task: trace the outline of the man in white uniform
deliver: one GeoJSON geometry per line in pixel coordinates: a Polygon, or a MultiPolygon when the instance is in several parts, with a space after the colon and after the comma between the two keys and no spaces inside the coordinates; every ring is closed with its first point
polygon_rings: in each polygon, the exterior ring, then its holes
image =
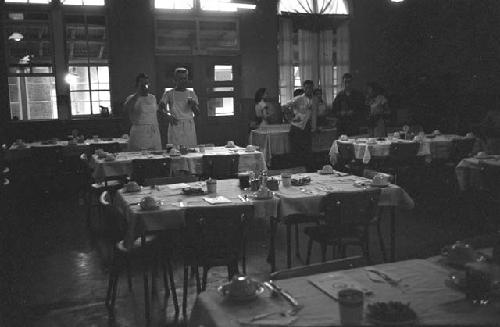
{"type": "Polygon", "coordinates": [[[188,78],[188,70],[184,68],[177,68],[174,73],[176,86],[174,89],[165,92],[160,102],[160,108],[166,111],[169,123],[168,134],[168,142],[175,145],[193,146],[197,145],[197,140],[195,127],[194,116],[199,115],[199,105],[198,98],[194,91],[186,89],[188,78]]]}
{"type": "Polygon", "coordinates": [[[152,150],[162,150],[161,141],[157,117],[157,112],[158,108],[155,96],[149,93],[149,79],[147,75],[141,72],[136,78],[136,92],[128,97],[125,102],[125,107],[132,125],[130,131],[130,136],[128,146],[129,151],[152,150]]]}

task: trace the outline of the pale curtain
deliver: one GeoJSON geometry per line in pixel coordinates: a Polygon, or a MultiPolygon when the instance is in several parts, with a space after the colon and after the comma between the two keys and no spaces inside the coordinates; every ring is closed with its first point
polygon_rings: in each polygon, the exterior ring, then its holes
{"type": "Polygon", "coordinates": [[[334,64],[334,60],[333,56],[334,50],[334,34],[333,30],[324,30],[320,32],[320,44],[319,42],[320,50],[319,54],[320,66],[319,64],[320,70],[319,74],[320,86],[323,92],[323,100],[328,104],[333,102],[334,74],[333,68],[334,64]]]}
{"type": "Polygon", "coordinates": [[[280,92],[280,102],[284,103],[292,99],[294,87],[293,64],[293,28],[291,19],[284,18],[280,18],[279,50],[280,92]]]}
{"type": "Polygon", "coordinates": [[[305,80],[312,80],[316,87],[319,79],[318,76],[318,41],[317,43],[318,34],[307,30],[299,29],[298,32],[299,60],[299,71],[302,82],[305,80]]]}
{"type": "Polygon", "coordinates": [[[340,25],[337,29],[337,42],[336,46],[337,64],[337,69],[338,75],[337,73],[339,83],[341,83],[343,74],[349,72],[350,66],[349,68],[350,46],[350,39],[348,22],[344,22],[344,23],[340,25]]]}

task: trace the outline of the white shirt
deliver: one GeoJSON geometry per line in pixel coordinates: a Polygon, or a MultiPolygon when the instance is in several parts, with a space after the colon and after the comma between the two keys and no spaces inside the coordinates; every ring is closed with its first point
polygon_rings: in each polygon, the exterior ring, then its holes
{"type": "Polygon", "coordinates": [[[198,98],[195,92],[187,89],[183,91],[177,91],[173,88],[172,90],[166,91],[162,97],[161,102],[167,105],[172,116],[179,120],[184,120],[193,119],[194,114],[191,108],[188,103],[188,98],[191,98],[198,105],[198,98]]]}

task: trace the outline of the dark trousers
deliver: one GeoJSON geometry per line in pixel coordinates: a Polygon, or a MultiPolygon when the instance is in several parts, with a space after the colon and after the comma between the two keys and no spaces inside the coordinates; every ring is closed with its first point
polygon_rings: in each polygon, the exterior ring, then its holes
{"type": "Polygon", "coordinates": [[[312,138],[311,127],[309,122],[303,130],[293,125],[291,126],[289,134],[289,139],[292,153],[294,156],[297,165],[302,165],[306,167],[307,171],[312,171],[312,138]]]}

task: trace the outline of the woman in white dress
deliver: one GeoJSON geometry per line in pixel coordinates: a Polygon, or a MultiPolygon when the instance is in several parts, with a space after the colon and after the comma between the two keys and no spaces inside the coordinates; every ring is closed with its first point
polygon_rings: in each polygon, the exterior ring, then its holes
{"type": "Polygon", "coordinates": [[[128,151],[155,150],[161,150],[161,139],[158,125],[157,114],[158,108],[155,96],[149,93],[149,78],[146,74],[142,73],[136,77],[136,92],[128,97],[125,103],[125,107],[132,125],[130,130],[130,134],[128,146],[128,151]]]}

